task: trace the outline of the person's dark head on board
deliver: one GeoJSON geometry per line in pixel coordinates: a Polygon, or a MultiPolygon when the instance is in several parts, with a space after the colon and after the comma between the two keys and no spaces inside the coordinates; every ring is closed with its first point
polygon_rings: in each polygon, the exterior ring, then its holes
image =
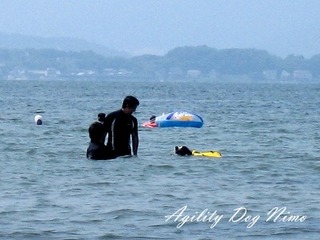
{"type": "Polygon", "coordinates": [[[152,123],[154,123],[156,119],[156,117],[157,116],[153,115],[149,118],[149,122],[152,123]]]}

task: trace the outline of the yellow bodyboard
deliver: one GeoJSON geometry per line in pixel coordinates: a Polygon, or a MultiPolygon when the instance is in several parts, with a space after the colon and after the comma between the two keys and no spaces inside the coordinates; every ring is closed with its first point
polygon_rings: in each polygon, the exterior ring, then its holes
{"type": "Polygon", "coordinates": [[[222,157],[222,154],[220,152],[216,151],[200,151],[192,150],[192,155],[195,156],[203,157],[218,158],[222,157]]]}

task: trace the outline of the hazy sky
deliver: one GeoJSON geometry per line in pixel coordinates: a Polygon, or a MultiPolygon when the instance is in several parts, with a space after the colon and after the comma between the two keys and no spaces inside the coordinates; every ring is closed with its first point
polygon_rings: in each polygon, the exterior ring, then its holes
{"type": "Polygon", "coordinates": [[[74,37],[100,44],[112,49],[126,51],[132,54],[152,53],[161,55],[176,47],[206,45],[217,49],[232,48],[251,48],[264,49],[273,54],[284,57],[290,54],[309,56],[320,54],[320,0],[0,0],[0,32],[7,33],[16,33],[47,37],[74,37]]]}

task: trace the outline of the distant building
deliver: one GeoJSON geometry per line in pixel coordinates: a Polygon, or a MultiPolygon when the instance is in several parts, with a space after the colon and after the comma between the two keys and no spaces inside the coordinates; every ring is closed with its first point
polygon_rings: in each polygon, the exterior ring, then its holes
{"type": "Polygon", "coordinates": [[[55,69],[56,68],[47,68],[45,71],[45,76],[48,77],[56,77],[62,74],[61,73],[60,71],[55,69]]]}
{"type": "Polygon", "coordinates": [[[271,81],[277,80],[277,71],[275,70],[264,70],[263,72],[263,76],[265,80],[273,80],[271,81]]]}
{"type": "Polygon", "coordinates": [[[200,77],[201,73],[201,71],[200,70],[192,69],[190,70],[188,70],[187,73],[187,77],[193,78],[197,78],[200,77]]]}
{"type": "Polygon", "coordinates": [[[17,66],[16,68],[13,69],[15,70],[10,71],[7,77],[7,80],[28,80],[28,77],[26,75],[26,70],[18,68],[17,66]]]}
{"type": "Polygon", "coordinates": [[[309,71],[305,70],[295,70],[293,73],[293,79],[296,80],[312,80],[312,75],[309,71]]]}
{"type": "Polygon", "coordinates": [[[281,72],[280,79],[281,80],[289,80],[291,75],[290,74],[290,73],[284,70],[281,72]]]}
{"type": "Polygon", "coordinates": [[[183,74],[183,70],[181,68],[177,67],[173,67],[172,69],[171,67],[168,73],[168,75],[175,76],[182,76],[183,74]]]}

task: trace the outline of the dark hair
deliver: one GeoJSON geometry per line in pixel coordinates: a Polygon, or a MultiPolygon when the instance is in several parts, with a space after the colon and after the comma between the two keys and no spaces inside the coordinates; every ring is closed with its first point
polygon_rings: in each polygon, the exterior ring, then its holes
{"type": "Polygon", "coordinates": [[[104,122],[105,121],[106,115],[105,113],[99,113],[98,116],[98,121],[100,122],[104,122]]]}
{"type": "Polygon", "coordinates": [[[134,108],[138,106],[139,105],[139,101],[136,97],[130,96],[126,96],[124,99],[122,104],[122,108],[128,107],[130,108],[134,108]]]}
{"type": "Polygon", "coordinates": [[[155,117],[157,116],[153,115],[148,119],[151,121],[155,120],[157,118],[155,117]]]}
{"type": "Polygon", "coordinates": [[[99,141],[103,136],[104,138],[104,136],[106,132],[105,127],[99,122],[95,122],[91,124],[88,130],[90,139],[93,141],[99,141]]]}

